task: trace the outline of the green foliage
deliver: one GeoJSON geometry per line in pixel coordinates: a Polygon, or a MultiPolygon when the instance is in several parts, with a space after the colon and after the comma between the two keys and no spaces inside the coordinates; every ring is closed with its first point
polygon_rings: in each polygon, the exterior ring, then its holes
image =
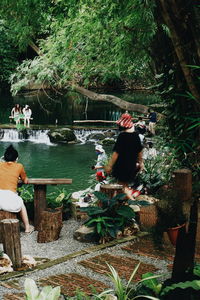
{"type": "Polygon", "coordinates": [[[158,296],[159,296],[160,293],[162,288],[162,284],[157,280],[157,276],[156,278],[153,273],[147,272],[149,273],[146,273],[142,275],[142,279],[146,279],[146,280],[142,282],[142,285],[146,287],[150,290],[152,290],[155,295],[158,296]]]}
{"type": "Polygon", "coordinates": [[[125,199],[126,195],[124,194],[119,194],[112,198],[111,200],[108,196],[103,193],[99,192],[94,192],[95,196],[98,198],[101,207],[97,207],[91,206],[80,209],[87,213],[90,218],[86,221],[85,225],[89,227],[93,226],[95,228],[95,232],[99,235],[99,238],[110,237],[115,238],[118,232],[123,230],[127,225],[132,223],[133,218],[135,217],[135,213],[133,211],[130,207],[126,205],[127,200],[125,199]]]}
{"type": "Polygon", "coordinates": [[[1,19],[0,21],[0,82],[1,84],[6,82],[8,83],[9,82],[9,78],[11,74],[15,69],[17,65],[17,57],[18,53],[17,49],[11,39],[9,30],[6,29],[5,23],[1,19]]]}
{"type": "MultiPolygon", "coordinates": [[[[152,78],[149,69],[149,63],[151,59],[147,50],[156,29],[153,19],[153,4],[146,6],[139,1],[121,1],[113,2],[112,0],[106,1],[90,1],[84,0],[80,2],[68,3],[65,1],[56,2],[56,9],[52,3],[47,9],[45,0],[37,0],[33,7],[33,17],[29,6],[29,12],[26,12],[28,6],[24,3],[24,0],[20,0],[20,4],[21,12],[18,7],[16,14],[23,14],[20,24],[16,24],[21,28],[28,20],[30,25],[23,33],[19,40],[26,42],[35,34],[44,31],[48,27],[48,34],[42,39],[40,39],[40,47],[43,54],[40,58],[36,58],[31,62],[27,62],[18,69],[14,80],[11,80],[13,93],[15,93],[28,82],[34,81],[42,83],[47,82],[62,87],[68,85],[69,81],[77,82],[86,87],[91,86],[96,87],[106,84],[118,86],[122,84],[126,85],[128,81],[139,82],[140,79],[147,82],[146,78],[152,78]],[[36,13],[38,18],[33,18],[36,13]],[[35,6],[37,2],[38,7],[35,6]]],[[[14,29],[14,23],[18,20],[14,18],[13,23],[9,25],[14,29]]],[[[11,11],[15,9],[15,5],[10,6],[11,11]]]]}
{"type": "Polygon", "coordinates": [[[33,202],[34,196],[34,191],[32,186],[28,185],[22,185],[22,186],[18,188],[18,193],[19,191],[20,195],[25,203],[32,202],[33,202]]]}
{"type": "Polygon", "coordinates": [[[24,286],[27,300],[58,300],[60,296],[60,287],[57,287],[53,288],[50,286],[44,286],[40,293],[37,287],[35,281],[29,278],[28,277],[25,281],[24,286]]]}
{"type": "Polygon", "coordinates": [[[136,285],[131,285],[135,275],[140,265],[140,262],[135,268],[132,273],[129,279],[127,284],[124,284],[122,280],[119,276],[117,272],[111,265],[107,264],[111,273],[107,275],[110,277],[114,284],[114,292],[116,295],[118,300],[126,300],[131,299],[133,300],[138,298],[142,298],[154,300],[160,300],[157,298],[152,296],[142,295],[137,295],[137,288],[140,283],[141,285],[141,282],[153,280],[153,279],[158,277],[157,275],[151,276],[151,275],[144,278],[140,281],[138,281],[136,285]],[[133,294],[136,294],[134,297],[133,294]]]}
{"type": "Polygon", "coordinates": [[[193,274],[199,277],[200,279],[200,264],[196,264],[194,267],[193,272],[193,274]]]}
{"type": "Polygon", "coordinates": [[[166,287],[162,290],[160,295],[163,296],[169,293],[169,292],[174,290],[178,288],[183,289],[191,288],[197,291],[200,291],[200,280],[193,280],[191,281],[181,282],[172,284],[172,285],[166,287]]]}
{"type": "Polygon", "coordinates": [[[69,205],[70,202],[71,204],[70,196],[71,198],[71,193],[68,193],[66,189],[64,188],[55,188],[54,191],[51,192],[47,194],[47,201],[48,207],[53,209],[59,207],[64,206],[64,208],[69,205]]]}
{"type": "Polygon", "coordinates": [[[139,174],[139,178],[141,183],[143,183],[146,188],[147,188],[149,193],[154,193],[162,186],[169,183],[171,179],[174,170],[180,167],[180,162],[177,160],[176,153],[175,149],[166,145],[166,142],[160,138],[160,140],[156,140],[156,146],[158,150],[157,156],[155,158],[151,159],[146,159],[144,163],[145,165],[145,170],[139,174]]]}

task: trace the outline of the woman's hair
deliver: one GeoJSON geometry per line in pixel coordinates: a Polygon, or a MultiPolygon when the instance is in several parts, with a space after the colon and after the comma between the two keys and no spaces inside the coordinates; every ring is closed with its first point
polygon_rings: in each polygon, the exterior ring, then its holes
{"type": "Polygon", "coordinates": [[[15,161],[18,157],[18,153],[16,149],[11,145],[8,147],[7,148],[4,154],[4,160],[8,162],[9,161],[15,161]]]}

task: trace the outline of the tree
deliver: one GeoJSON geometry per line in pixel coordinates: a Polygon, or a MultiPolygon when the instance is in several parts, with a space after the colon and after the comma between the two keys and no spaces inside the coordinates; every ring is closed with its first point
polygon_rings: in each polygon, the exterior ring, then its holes
{"type": "Polygon", "coordinates": [[[9,31],[7,30],[6,29],[3,21],[0,21],[0,80],[1,86],[5,85],[7,83],[8,85],[9,78],[12,73],[15,69],[17,65],[17,63],[18,49],[14,48],[12,41],[9,37],[9,31]]]}
{"type": "Polygon", "coordinates": [[[174,135],[176,135],[179,143],[178,148],[184,152],[189,152],[193,151],[196,143],[196,147],[200,136],[200,87],[199,83],[200,67],[200,48],[199,29],[200,25],[199,12],[199,7],[195,1],[178,1],[168,0],[170,1],[157,0],[154,12],[155,20],[157,23],[157,32],[153,41],[151,50],[154,56],[155,68],[157,69],[159,85],[163,100],[167,103],[169,108],[168,117],[168,123],[174,135]],[[155,59],[155,53],[159,54],[155,59]]]}

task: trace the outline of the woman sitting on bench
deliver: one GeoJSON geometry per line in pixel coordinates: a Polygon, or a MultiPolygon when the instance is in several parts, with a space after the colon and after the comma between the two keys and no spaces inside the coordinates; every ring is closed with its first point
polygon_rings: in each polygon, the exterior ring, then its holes
{"type": "Polygon", "coordinates": [[[26,124],[29,129],[30,125],[30,121],[32,113],[32,112],[29,106],[27,105],[26,104],[22,111],[24,116],[24,125],[26,128],[26,124]]]}
{"type": "Polygon", "coordinates": [[[21,113],[21,108],[19,104],[14,104],[16,105],[12,108],[11,113],[11,119],[12,117],[15,121],[17,126],[18,125],[20,124],[20,119],[22,112],[21,113]]]}
{"type": "Polygon", "coordinates": [[[0,210],[8,211],[10,212],[17,213],[19,212],[25,227],[25,233],[30,233],[34,231],[34,227],[29,224],[29,222],[26,208],[21,197],[16,193],[19,178],[19,176],[26,185],[28,183],[28,179],[23,166],[21,163],[17,163],[18,157],[18,153],[11,144],[6,150],[4,154],[4,162],[0,162],[0,210]]]}

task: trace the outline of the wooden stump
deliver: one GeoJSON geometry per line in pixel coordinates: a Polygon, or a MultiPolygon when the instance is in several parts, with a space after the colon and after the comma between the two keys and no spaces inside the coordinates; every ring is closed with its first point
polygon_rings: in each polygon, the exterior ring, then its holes
{"type": "Polygon", "coordinates": [[[58,209],[51,210],[53,209],[46,209],[45,211],[41,212],[41,219],[38,232],[37,241],[39,243],[45,243],[57,240],[59,238],[60,232],[62,228],[63,223],[62,222],[62,209],[58,208],[58,209]]]}
{"type": "Polygon", "coordinates": [[[123,188],[123,186],[118,184],[103,184],[100,186],[100,190],[101,192],[107,194],[110,199],[117,195],[117,194],[124,193],[123,188]]]}
{"type": "Polygon", "coordinates": [[[71,205],[71,214],[72,218],[76,220],[77,221],[86,220],[88,217],[87,213],[83,212],[80,210],[81,208],[76,202],[72,202],[71,205]]]}
{"type": "MultiPolygon", "coordinates": [[[[0,221],[4,219],[17,219],[17,214],[15,213],[5,211],[1,210],[0,211],[0,221]]],[[[2,225],[0,222],[0,243],[4,242],[3,241],[2,225]]]]}
{"type": "Polygon", "coordinates": [[[178,194],[178,195],[182,201],[190,201],[192,196],[192,174],[191,170],[187,169],[177,169],[179,170],[174,171],[174,187],[178,194]]]}
{"type": "Polygon", "coordinates": [[[21,267],[22,254],[21,253],[20,233],[19,224],[19,220],[15,219],[5,219],[1,221],[2,227],[3,237],[3,249],[5,253],[9,256],[13,264],[13,268],[16,269],[21,267]]]}
{"type": "Polygon", "coordinates": [[[155,204],[152,204],[147,206],[142,206],[141,205],[139,214],[140,216],[140,224],[145,228],[150,228],[156,225],[158,217],[157,213],[157,209],[155,204]]]}

